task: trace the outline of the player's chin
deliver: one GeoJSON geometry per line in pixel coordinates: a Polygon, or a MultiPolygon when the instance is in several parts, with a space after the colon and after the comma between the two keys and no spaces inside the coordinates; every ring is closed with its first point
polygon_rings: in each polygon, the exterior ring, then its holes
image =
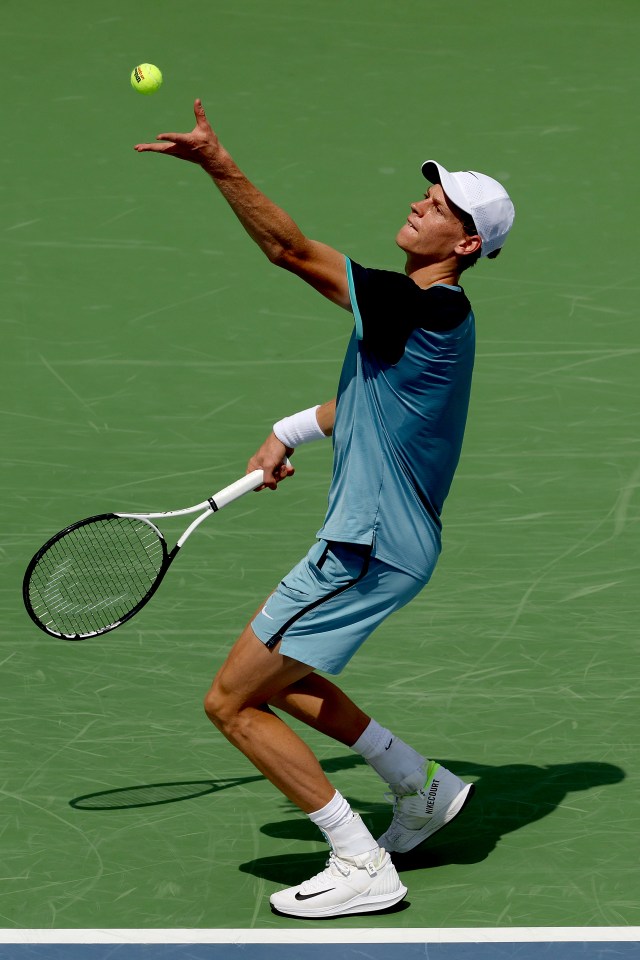
{"type": "Polygon", "coordinates": [[[415,244],[416,232],[409,224],[405,224],[398,232],[395,239],[396,245],[401,249],[409,253],[413,248],[415,244]]]}

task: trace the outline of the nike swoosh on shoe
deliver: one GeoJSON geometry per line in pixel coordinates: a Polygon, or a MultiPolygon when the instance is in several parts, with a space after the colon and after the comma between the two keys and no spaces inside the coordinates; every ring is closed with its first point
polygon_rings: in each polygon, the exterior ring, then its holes
{"type": "Polygon", "coordinates": [[[305,895],[298,892],[295,895],[295,899],[299,901],[303,901],[319,896],[319,895],[333,891],[336,888],[329,888],[311,894],[305,895]]]}

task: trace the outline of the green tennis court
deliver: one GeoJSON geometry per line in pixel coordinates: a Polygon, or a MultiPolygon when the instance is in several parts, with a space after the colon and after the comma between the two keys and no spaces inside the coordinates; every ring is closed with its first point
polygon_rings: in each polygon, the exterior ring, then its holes
{"type": "MultiPolygon", "coordinates": [[[[69,522],[106,510],[166,510],[198,502],[237,477],[276,418],[334,396],[350,317],[265,261],[200,171],[164,158],[136,155],[133,145],[162,131],[191,128],[193,97],[201,96],[212,124],[245,172],[311,234],[367,265],[403,269],[393,236],[423,188],[419,164],[433,156],[451,167],[485,170],[505,182],[516,204],[516,227],[499,261],[483,262],[463,278],[478,320],[478,352],[470,419],[461,463],[444,515],[444,553],[428,590],[376,632],[343,675],[344,688],[377,718],[479,788],[465,816],[401,863],[409,898],[398,912],[366,918],[367,928],[623,927],[640,924],[637,834],[638,746],[637,653],[640,479],[635,180],[640,9],[634,0],[550,0],[449,5],[422,0],[175,2],[28,4],[5,0],[2,36],[4,131],[2,155],[3,619],[3,842],[0,926],[7,928],[312,928],[270,913],[269,893],[322,869],[326,848],[315,829],[212,729],[201,700],[225,652],[257,605],[309,546],[323,518],[331,461],[330,445],[311,445],[296,456],[297,475],[274,494],[251,495],[205,524],[180,555],[157,597],[131,624],[95,642],[59,643],[38,632],[23,612],[20,593],[23,570],[40,543],[69,522]],[[155,97],[135,96],[128,83],[133,65],[157,62],[166,79],[155,97]]],[[[391,813],[375,774],[339,745],[304,731],[332,780],[373,829],[382,832],[391,813]]],[[[364,925],[356,916],[329,923],[347,929],[364,925]]]]}

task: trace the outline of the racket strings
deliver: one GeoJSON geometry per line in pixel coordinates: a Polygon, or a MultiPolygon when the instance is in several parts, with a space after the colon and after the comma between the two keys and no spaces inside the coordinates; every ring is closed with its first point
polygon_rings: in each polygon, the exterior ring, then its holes
{"type": "Polygon", "coordinates": [[[152,526],[138,519],[113,516],[96,519],[71,529],[47,548],[34,567],[29,583],[29,599],[35,615],[50,630],[66,636],[89,635],[101,632],[120,621],[141,603],[153,587],[163,568],[166,553],[163,540],[152,526]]]}

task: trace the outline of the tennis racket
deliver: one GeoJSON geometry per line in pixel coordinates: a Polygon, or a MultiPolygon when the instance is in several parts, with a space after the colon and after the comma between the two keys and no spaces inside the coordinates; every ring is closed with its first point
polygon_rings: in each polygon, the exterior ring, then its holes
{"type": "Polygon", "coordinates": [[[36,625],[50,636],[70,640],[79,640],[103,634],[116,628],[134,616],[153,596],[171,564],[186,541],[198,526],[212,514],[261,485],[263,481],[263,470],[255,470],[197,505],[183,509],[152,513],[105,513],[79,521],[59,532],[40,548],[28,565],[23,582],[23,598],[28,614],[36,625]],[[199,512],[170,551],[162,533],[153,520],[189,515],[199,512]]]}

